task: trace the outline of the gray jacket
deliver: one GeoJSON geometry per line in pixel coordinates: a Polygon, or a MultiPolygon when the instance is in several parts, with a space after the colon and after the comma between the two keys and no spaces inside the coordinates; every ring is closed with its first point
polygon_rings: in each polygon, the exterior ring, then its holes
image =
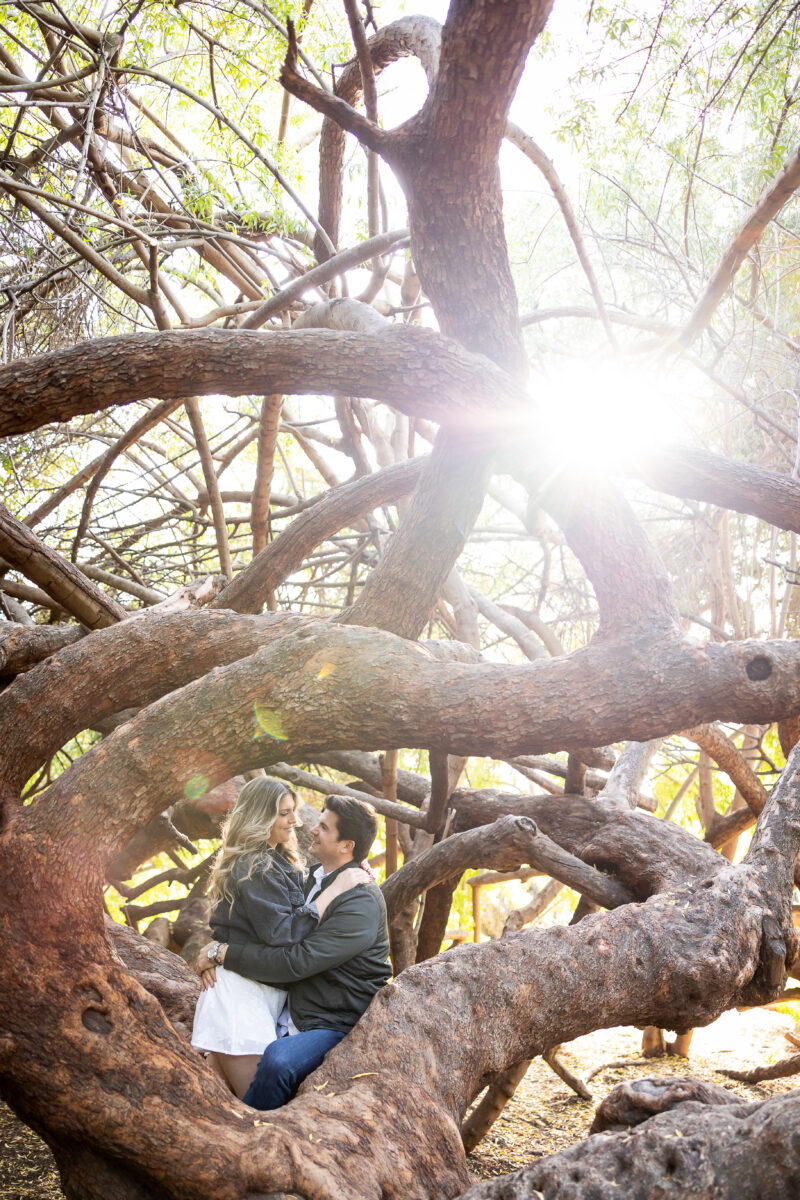
{"type": "MultiPolygon", "coordinates": [[[[226,952],[225,966],[248,978],[288,989],[291,1017],[298,1030],[327,1029],[343,1033],[349,1031],[367,1008],[373,996],[390,978],[388,929],[385,904],[380,889],[374,884],[358,885],[331,902],[319,923],[302,941],[269,946],[256,942],[230,945],[226,952]]],[[[360,864],[349,863],[324,878],[322,890],[346,867],[360,864]]]]}
{"type": "Polygon", "coordinates": [[[231,945],[257,941],[273,946],[299,942],[317,927],[319,918],[315,905],[306,903],[303,872],[294,868],[276,849],[256,855],[243,855],[234,865],[229,880],[234,903],[221,899],[210,916],[210,925],[215,938],[231,945]]]}

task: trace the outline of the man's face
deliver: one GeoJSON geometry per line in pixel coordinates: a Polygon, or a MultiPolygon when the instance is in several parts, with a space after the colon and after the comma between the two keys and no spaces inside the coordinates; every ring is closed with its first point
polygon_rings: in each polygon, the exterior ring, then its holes
{"type": "Polygon", "coordinates": [[[327,872],[351,858],[352,842],[339,841],[336,815],[326,809],[322,813],[318,823],[312,832],[311,848],[314,855],[327,872]]]}

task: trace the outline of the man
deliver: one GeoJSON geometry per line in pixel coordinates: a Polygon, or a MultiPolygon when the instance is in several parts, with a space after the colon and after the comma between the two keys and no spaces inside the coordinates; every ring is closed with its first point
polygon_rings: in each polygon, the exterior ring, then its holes
{"type": "MultiPolygon", "coordinates": [[[[359,885],[332,901],[316,929],[301,943],[272,947],[259,943],[219,945],[213,961],[250,979],[288,989],[288,1036],[280,1037],[266,1048],[244,1102],[257,1109],[276,1109],[291,1100],[302,1080],[320,1065],[326,1053],[346,1035],[366,1009],[372,997],[391,976],[386,908],[381,891],[374,884],[359,885]]],[[[312,853],[320,863],[305,885],[308,904],[348,867],[358,866],[367,855],[378,830],[373,809],[350,796],[328,796],[317,827],[312,831],[312,853]]],[[[197,970],[214,970],[214,964],[202,950],[197,970]]]]}

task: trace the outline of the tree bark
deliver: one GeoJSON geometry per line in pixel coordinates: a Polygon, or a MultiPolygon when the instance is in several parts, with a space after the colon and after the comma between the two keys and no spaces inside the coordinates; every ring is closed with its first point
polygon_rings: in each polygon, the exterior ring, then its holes
{"type": "MultiPolygon", "coordinates": [[[[152,756],[152,787],[162,788],[159,809],[182,798],[198,752],[216,761],[203,771],[211,788],[230,775],[287,757],[310,759],[331,744],[364,748],[417,746],[504,758],[558,749],[578,740],[606,744],[618,738],[643,741],[706,719],[732,714],[755,723],[800,708],[797,643],[747,643],[700,647],[679,640],[631,642],[626,648],[603,640],[569,658],[516,667],[439,662],[424,648],[373,630],[307,625],[294,637],[280,639],[186,687],[154,709],[146,709],[107,739],[100,754],[91,750],[62,775],[46,793],[53,800],[90,779],[99,803],[86,818],[96,828],[102,811],[109,818],[104,843],[129,834],[153,812],[141,792],[127,814],[111,811],[103,797],[119,790],[106,773],[122,767],[131,744],[152,756]],[[373,704],[389,669],[395,686],[380,707],[373,704]],[[543,711],[538,689],[547,690],[548,705],[543,711]],[[502,710],[505,721],[499,728],[492,716],[502,710]],[[655,674],[660,681],[657,695],[651,685],[655,674]]],[[[61,671],[82,651],[80,642],[58,658],[61,671]]],[[[0,698],[0,721],[7,710],[2,701],[28,684],[20,678],[0,698]]],[[[184,631],[199,618],[226,620],[224,614],[198,614],[184,620],[184,631]]],[[[149,655],[158,655],[164,643],[153,634],[149,655]]],[[[41,705],[43,715],[57,698],[52,696],[41,705]]],[[[257,622],[266,618],[237,618],[257,622]]]]}
{"type": "Polygon", "coordinates": [[[520,408],[527,407],[527,398],[511,378],[485,359],[430,330],[390,325],[381,333],[364,334],[311,329],[270,332],[213,329],[130,334],[104,339],[29,359],[16,360],[0,368],[0,436],[24,432],[52,422],[152,397],[179,399],[212,394],[328,393],[335,391],[382,400],[411,415],[422,415],[436,421],[458,420],[471,411],[473,424],[487,428],[507,409],[507,397],[520,408]]]}

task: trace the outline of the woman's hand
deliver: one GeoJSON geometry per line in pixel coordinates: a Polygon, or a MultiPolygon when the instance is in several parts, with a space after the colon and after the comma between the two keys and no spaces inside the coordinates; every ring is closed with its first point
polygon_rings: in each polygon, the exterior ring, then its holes
{"type": "Polygon", "coordinates": [[[194,964],[194,969],[200,977],[202,990],[207,990],[214,987],[216,980],[216,962],[209,958],[209,951],[216,948],[218,961],[224,962],[227,947],[225,943],[211,942],[201,949],[194,964]]]}
{"type": "Polygon", "coordinates": [[[207,967],[198,971],[200,976],[201,990],[204,991],[214,988],[216,980],[216,966],[210,962],[207,967]]]}

